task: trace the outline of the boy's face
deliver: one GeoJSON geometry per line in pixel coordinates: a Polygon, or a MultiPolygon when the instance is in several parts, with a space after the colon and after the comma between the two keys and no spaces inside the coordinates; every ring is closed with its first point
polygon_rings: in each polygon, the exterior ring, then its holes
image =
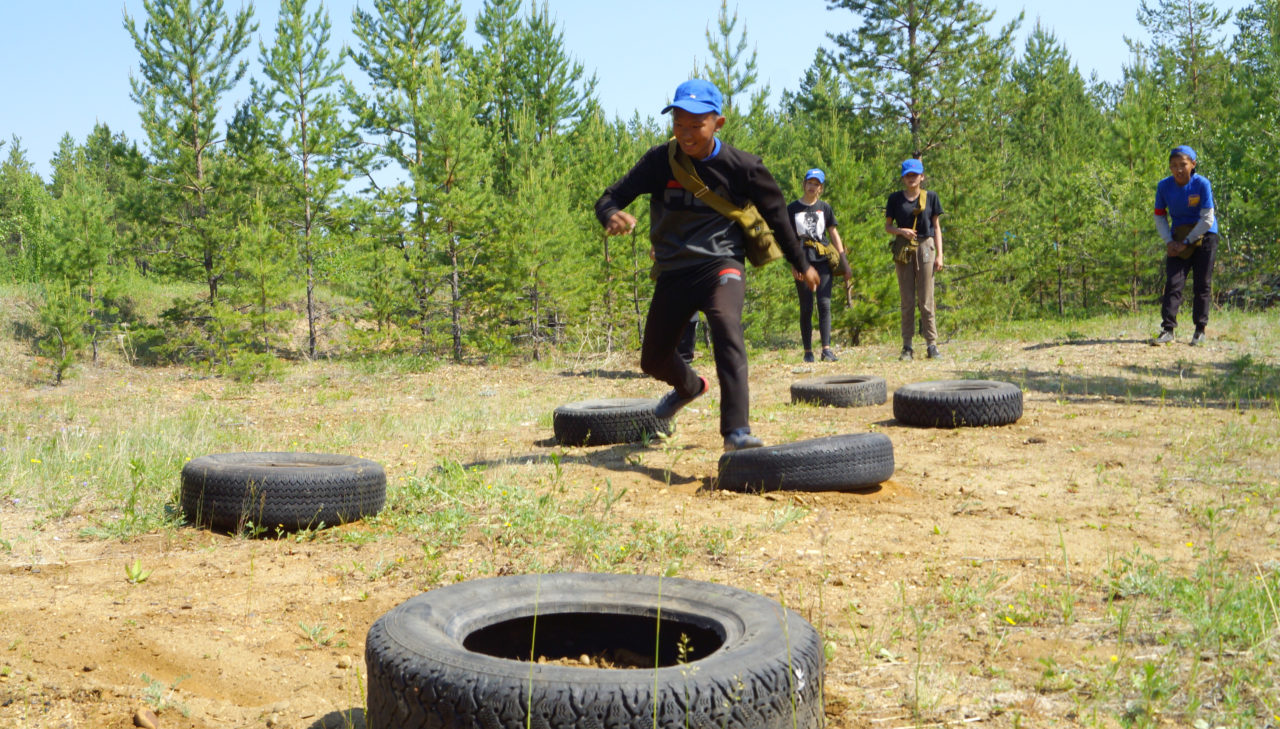
{"type": "Polygon", "coordinates": [[[804,185],[804,191],[806,195],[816,198],[820,196],[823,190],[823,184],[815,178],[812,177],[805,180],[804,185]]]}
{"type": "Polygon", "coordinates": [[[904,187],[908,190],[918,190],[924,175],[915,172],[911,172],[902,176],[901,179],[904,187]]]}
{"type": "Polygon", "coordinates": [[[716,132],[724,125],[725,117],[713,113],[695,114],[679,108],[672,109],[673,121],[673,133],[684,152],[694,159],[702,159],[710,155],[714,148],[714,139],[716,132]]]}
{"type": "Polygon", "coordinates": [[[1191,162],[1190,159],[1182,155],[1175,155],[1170,158],[1170,170],[1177,184],[1186,186],[1195,170],[1195,163],[1191,162]]]}

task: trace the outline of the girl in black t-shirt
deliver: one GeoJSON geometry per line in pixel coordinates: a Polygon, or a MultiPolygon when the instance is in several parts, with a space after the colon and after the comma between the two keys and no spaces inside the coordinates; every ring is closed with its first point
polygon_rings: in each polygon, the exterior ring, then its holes
{"type": "MultiPolygon", "coordinates": [[[[805,245],[806,257],[819,274],[820,284],[816,291],[810,290],[804,281],[796,275],[796,288],[799,299],[801,331],[805,362],[813,362],[812,341],[812,319],[815,295],[818,303],[820,337],[822,345],[821,357],[823,361],[838,361],[831,347],[831,320],[832,272],[829,261],[822,253],[828,245],[834,246],[844,260],[845,250],[837,229],[837,223],[831,206],[820,198],[824,188],[825,176],[822,170],[814,168],[806,171],[803,197],[788,205],[788,215],[794,223],[797,238],[805,245]]],[[[846,263],[842,274],[848,279],[851,274],[846,263]]]]}
{"type": "Polygon", "coordinates": [[[886,205],[885,231],[896,238],[892,244],[895,254],[904,247],[910,250],[912,241],[917,244],[913,252],[900,256],[894,255],[900,295],[902,350],[899,359],[907,362],[913,358],[912,340],[915,328],[914,314],[916,307],[920,309],[923,335],[927,345],[927,356],[932,359],[941,356],[936,345],[937,333],[934,298],[934,274],[944,267],[942,233],[938,217],[944,212],[937,194],[923,190],[924,170],[920,159],[908,159],[901,163],[901,181],[904,189],[889,195],[886,205]]]}

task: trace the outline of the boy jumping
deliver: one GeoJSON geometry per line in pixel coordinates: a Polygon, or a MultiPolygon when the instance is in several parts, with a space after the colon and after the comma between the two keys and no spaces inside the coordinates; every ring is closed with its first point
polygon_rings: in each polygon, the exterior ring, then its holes
{"type": "MultiPolygon", "coordinates": [[[[660,400],[655,410],[659,418],[669,418],[709,389],[708,382],[677,354],[677,344],[691,317],[697,310],[704,313],[710,332],[722,396],[720,425],[726,451],[763,446],[763,442],[750,433],[748,369],[742,326],[746,245],[742,228],[687,191],[674,179],[665,142],[648,150],[628,173],[604,191],[594,207],[598,218],[610,236],[631,233],[637,220],[623,209],[641,194],[650,194],[650,239],[659,273],[647,317],[641,353],[641,370],[675,388],[660,400]]],[[[724,124],[721,92],[708,81],[694,79],[678,85],[672,102],[661,113],[672,112],[673,133],[680,149],[692,160],[696,173],[712,191],[740,207],[752,201],[775,235],[783,254],[811,291],[819,287],[819,274],[807,261],[787,213],[786,202],[776,182],[759,158],[721,142],[715,134],[724,124]]]]}

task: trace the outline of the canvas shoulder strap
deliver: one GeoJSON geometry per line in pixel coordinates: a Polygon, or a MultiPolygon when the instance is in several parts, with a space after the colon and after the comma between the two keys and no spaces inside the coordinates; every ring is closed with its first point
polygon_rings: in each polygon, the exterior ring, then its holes
{"type": "Polygon", "coordinates": [[[915,214],[913,221],[912,229],[918,231],[917,225],[920,214],[924,211],[927,205],[927,191],[922,187],[916,201],[915,214]]]}
{"type": "Polygon", "coordinates": [[[672,172],[678,182],[687,190],[721,214],[733,219],[743,211],[739,208],[715,193],[699,178],[688,155],[678,148],[677,141],[673,139],[668,142],[668,156],[672,172]]]}

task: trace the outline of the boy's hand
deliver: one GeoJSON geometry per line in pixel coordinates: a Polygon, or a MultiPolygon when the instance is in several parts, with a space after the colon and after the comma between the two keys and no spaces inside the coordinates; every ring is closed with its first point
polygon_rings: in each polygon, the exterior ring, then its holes
{"type": "Polygon", "coordinates": [[[633,232],[636,224],[636,218],[630,214],[624,211],[618,211],[613,214],[606,223],[605,228],[608,235],[620,235],[633,232]]]}
{"type": "Polygon", "coordinates": [[[815,267],[811,266],[803,273],[803,280],[807,288],[811,291],[816,291],[821,282],[820,276],[815,267]]]}

